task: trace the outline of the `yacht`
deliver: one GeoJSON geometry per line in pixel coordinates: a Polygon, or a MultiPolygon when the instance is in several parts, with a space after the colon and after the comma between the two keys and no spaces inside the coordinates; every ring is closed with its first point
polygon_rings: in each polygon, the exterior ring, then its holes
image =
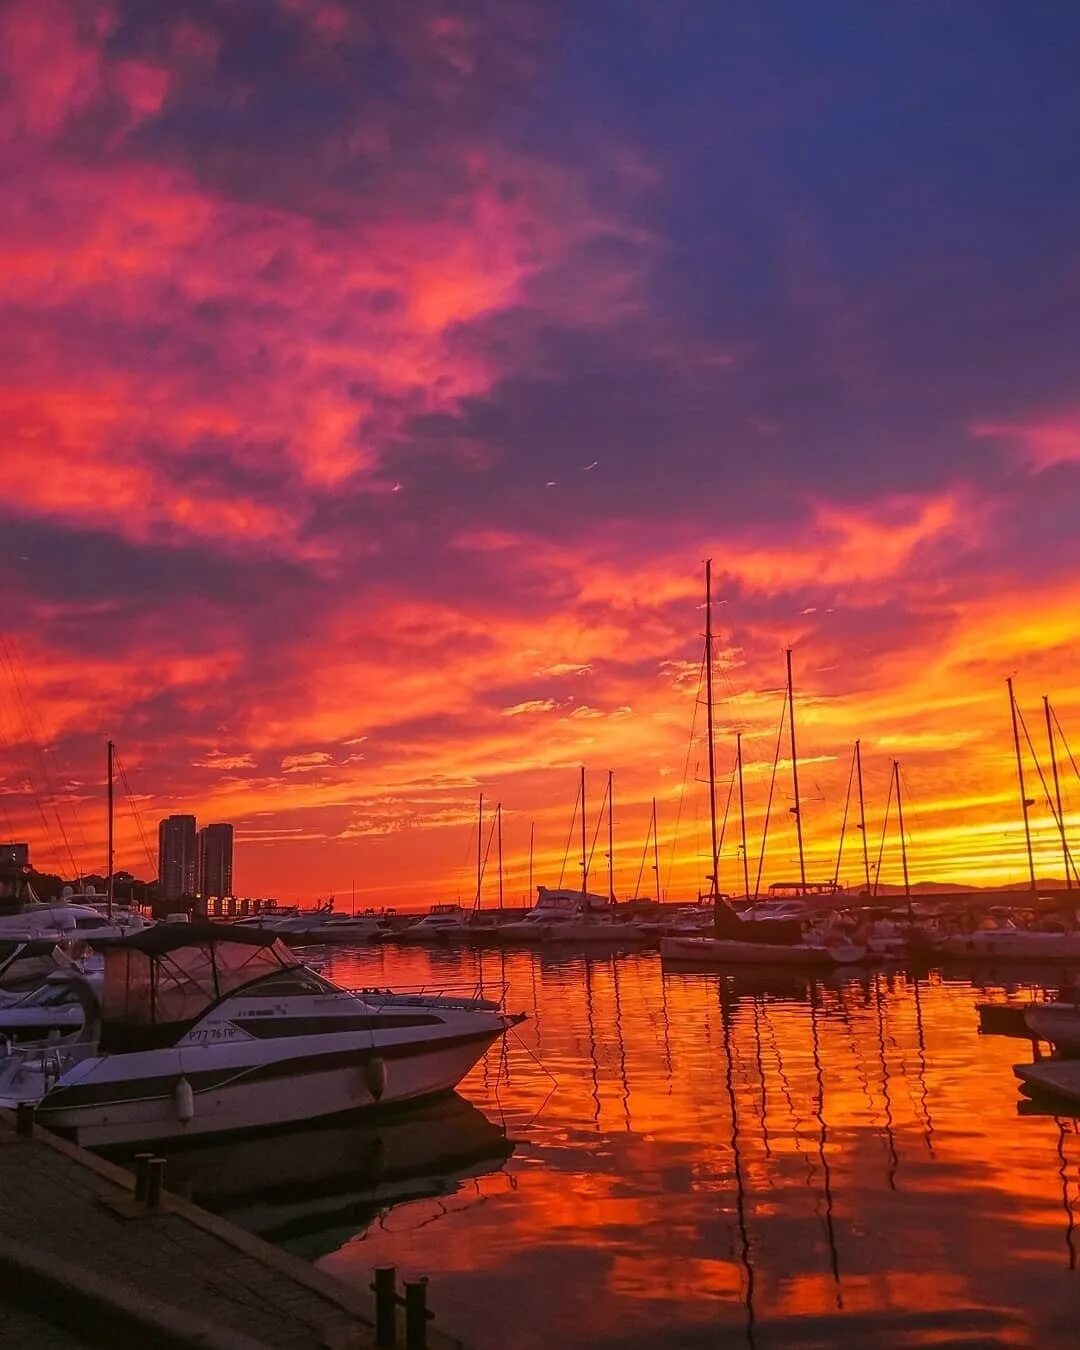
{"type": "Polygon", "coordinates": [[[451,941],[461,939],[468,935],[470,924],[469,915],[458,903],[440,903],[432,906],[428,913],[417,922],[394,933],[395,940],[401,942],[451,941]]]}
{"type": "Polygon", "coordinates": [[[712,929],[714,924],[714,905],[710,902],[681,906],[666,916],[637,920],[636,926],[639,933],[652,939],[669,936],[692,936],[704,934],[712,929]]]}
{"type": "Polygon", "coordinates": [[[271,932],[293,945],[373,942],[381,939],[387,932],[385,922],[378,916],[369,912],[357,915],[336,912],[332,909],[323,906],[309,911],[294,910],[290,912],[270,911],[238,921],[237,926],[271,932]]]}
{"type": "Polygon", "coordinates": [[[965,961],[1035,961],[1080,963],[1080,932],[1027,929],[1017,926],[1009,919],[992,926],[971,932],[931,935],[928,939],[930,950],[936,957],[961,959],[965,961]]]}
{"type": "Polygon", "coordinates": [[[647,936],[631,920],[617,917],[616,906],[607,898],[577,891],[539,887],[536,905],[519,921],[499,926],[498,933],[500,939],[509,942],[614,942],[640,941],[647,936]]]}
{"type": "Polygon", "coordinates": [[[415,1100],[451,1091],[494,1042],[524,1017],[506,1014],[492,1000],[370,992],[362,996],[341,989],[302,963],[274,932],[221,924],[159,925],[108,946],[100,1000],[89,981],[79,981],[85,1024],[75,1043],[13,1051],[0,1062],[0,1108],[34,1102],[41,1123],[91,1147],[167,1141],[295,1124],[380,1105],[415,1100]]]}
{"type": "Polygon", "coordinates": [[[798,943],[776,943],[705,937],[668,937],[660,940],[661,957],[666,961],[685,964],[719,966],[765,965],[822,966],[828,967],[865,962],[868,950],[840,935],[821,938],[811,933],[798,943]]]}
{"type": "Polygon", "coordinates": [[[0,943],[38,939],[50,939],[54,942],[64,939],[84,939],[92,943],[105,942],[151,927],[153,923],[134,910],[114,905],[111,917],[93,902],[99,899],[92,890],[84,893],[76,893],[66,887],[63,895],[55,902],[34,904],[0,915],[0,943]]]}

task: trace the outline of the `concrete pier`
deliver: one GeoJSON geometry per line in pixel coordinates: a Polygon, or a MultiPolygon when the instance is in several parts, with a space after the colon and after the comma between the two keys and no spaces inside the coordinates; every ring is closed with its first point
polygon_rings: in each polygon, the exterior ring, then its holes
{"type": "MultiPolygon", "coordinates": [[[[163,1191],[156,1207],[136,1198],[132,1174],[34,1126],[26,1135],[17,1134],[13,1117],[0,1118],[0,1340],[4,1343],[63,1347],[81,1345],[136,1345],[233,1350],[280,1347],[284,1350],[364,1350],[375,1345],[372,1298],[181,1199],[163,1191]]],[[[429,1327],[426,1334],[429,1350],[449,1350],[462,1345],[429,1327]]]]}

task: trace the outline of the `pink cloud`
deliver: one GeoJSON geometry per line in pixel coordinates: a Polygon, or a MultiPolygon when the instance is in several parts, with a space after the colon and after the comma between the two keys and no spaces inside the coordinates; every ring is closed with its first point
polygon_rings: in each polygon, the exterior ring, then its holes
{"type": "Polygon", "coordinates": [[[1080,413],[1024,423],[975,423],[969,430],[974,437],[999,440],[1007,444],[1028,464],[1037,469],[1045,469],[1056,465],[1080,461],[1080,413]]]}

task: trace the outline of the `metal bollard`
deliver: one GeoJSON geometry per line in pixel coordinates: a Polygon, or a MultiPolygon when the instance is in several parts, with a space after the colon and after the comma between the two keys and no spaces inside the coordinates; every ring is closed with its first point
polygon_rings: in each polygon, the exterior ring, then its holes
{"type": "Polygon", "coordinates": [[[405,1350],[427,1350],[427,1323],[431,1316],[427,1309],[427,1276],[414,1281],[404,1281],[405,1323],[405,1350]]]}
{"type": "Polygon", "coordinates": [[[146,1203],[149,1208],[160,1208],[163,1185],[165,1162],[163,1158],[151,1157],[147,1163],[147,1176],[146,1203]]]}
{"type": "Polygon", "coordinates": [[[396,1270],[394,1266],[374,1268],[374,1281],[371,1288],[375,1296],[375,1346],[383,1350],[397,1345],[396,1326],[397,1317],[396,1270]]]}
{"type": "Polygon", "coordinates": [[[154,1155],[149,1152],[142,1152],[134,1155],[135,1171],[134,1196],[136,1201],[145,1202],[147,1197],[148,1181],[148,1164],[154,1155]]]}
{"type": "Polygon", "coordinates": [[[33,1103],[25,1102],[19,1102],[16,1108],[16,1133],[19,1138],[32,1138],[34,1133],[35,1107],[33,1103]]]}

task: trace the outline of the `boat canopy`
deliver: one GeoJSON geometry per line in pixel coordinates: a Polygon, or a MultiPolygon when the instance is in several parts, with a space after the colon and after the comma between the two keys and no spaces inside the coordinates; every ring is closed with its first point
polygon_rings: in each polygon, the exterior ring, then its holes
{"type": "Polygon", "coordinates": [[[841,893],[841,887],[835,879],[823,882],[776,882],[769,885],[768,890],[770,898],[797,898],[807,896],[833,896],[841,893]]]}
{"type": "MultiPolygon", "coordinates": [[[[220,998],[267,975],[302,965],[274,933],[234,925],[159,925],[112,944],[106,951],[102,1012],[102,1041],[118,1049],[121,1041],[143,1042],[136,1029],[156,1028],[175,1032],[180,1025],[189,1026],[220,998]]],[[[160,1045],[169,1039],[152,1036],[147,1039],[160,1045]]]]}

